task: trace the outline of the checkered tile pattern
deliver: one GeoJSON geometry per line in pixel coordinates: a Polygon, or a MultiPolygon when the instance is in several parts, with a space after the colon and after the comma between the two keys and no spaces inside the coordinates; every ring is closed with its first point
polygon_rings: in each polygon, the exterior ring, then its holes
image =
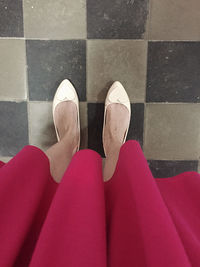
{"type": "Polygon", "coordinates": [[[70,79],[76,88],[80,101],[81,127],[81,149],[90,148],[95,150],[104,156],[101,138],[105,97],[108,90],[113,81],[118,80],[123,84],[127,91],[131,101],[132,115],[128,138],[138,140],[148,161],[150,167],[155,177],[169,177],[185,171],[198,171],[200,156],[200,20],[199,12],[200,2],[195,0],[188,1],[184,0],[171,1],[167,0],[57,0],[42,1],[38,0],[0,0],[0,158],[6,161],[15,155],[25,145],[30,144],[35,145],[44,150],[56,142],[52,116],[52,102],[55,91],[61,81],[66,78],[70,79]]]}

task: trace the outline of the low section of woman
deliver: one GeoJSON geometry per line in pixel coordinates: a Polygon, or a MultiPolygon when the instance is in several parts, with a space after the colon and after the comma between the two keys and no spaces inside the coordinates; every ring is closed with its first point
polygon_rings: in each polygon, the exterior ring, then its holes
{"type": "Polygon", "coordinates": [[[173,267],[198,267],[200,262],[200,175],[196,172],[185,172],[170,178],[154,178],[150,170],[139,143],[133,139],[124,143],[130,119],[130,111],[128,107],[126,94],[122,94],[123,88],[117,81],[109,92],[113,92],[113,87],[120,91],[118,98],[114,92],[108,100],[112,105],[105,105],[105,113],[103,137],[106,160],[105,168],[102,172],[102,158],[97,152],[87,149],[78,151],[80,138],[77,102],[60,100],[59,104],[54,110],[54,119],[59,142],[44,153],[41,149],[30,145],[26,146],[12,159],[7,163],[0,162],[0,258],[0,266],[31,267],[95,267],[173,267]]]}

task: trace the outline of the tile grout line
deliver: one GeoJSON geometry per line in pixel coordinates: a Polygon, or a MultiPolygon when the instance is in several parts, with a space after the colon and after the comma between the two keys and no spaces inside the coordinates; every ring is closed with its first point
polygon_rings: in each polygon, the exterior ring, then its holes
{"type": "Polygon", "coordinates": [[[23,28],[23,36],[25,40],[25,26],[24,13],[25,13],[24,10],[24,0],[22,0],[22,14],[23,28]]]}
{"type": "Polygon", "coordinates": [[[148,47],[148,43],[149,43],[147,39],[146,48],[146,67],[145,71],[146,73],[145,78],[146,76],[145,81],[145,88],[144,103],[144,112],[143,127],[143,153],[145,154],[146,137],[146,100],[147,84],[148,64],[148,51],[149,51],[148,47]]]}
{"type": "MultiPolygon", "coordinates": [[[[196,106],[200,105],[200,102],[195,102],[197,103],[191,102],[143,102],[139,101],[139,102],[134,101],[130,101],[131,104],[137,104],[154,105],[198,105],[196,106]]],[[[14,102],[18,103],[27,101],[27,100],[31,103],[38,103],[51,102],[51,100],[29,100],[25,98],[26,99],[8,98],[0,98],[0,102],[14,102]]],[[[84,103],[85,102],[94,104],[98,103],[102,104],[105,102],[93,101],[89,101],[89,102],[86,100],[82,101],[79,101],[84,103]]]]}
{"type": "MultiPolygon", "coordinates": [[[[139,39],[131,39],[129,38],[125,39],[121,38],[119,39],[115,38],[111,39],[106,39],[90,38],[88,39],[87,37],[87,40],[106,41],[116,41],[120,40],[125,41],[130,41],[141,42],[145,41],[154,42],[189,42],[193,43],[192,42],[200,43],[200,40],[192,40],[184,39],[180,40],[176,39],[173,40],[169,39],[162,40],[154,39],[147,39],[143,38],[139,39]]],[[[56,38],[52,39],[48,38],[35,37],[37,38],[31,37],[11,37],[13,36],[8,37],[4,37],[0,36],[0,40],[7,40],[11,39],[12,40],[18,39],[25,40],[37,40],[58,41],[62,41],[79,40],[86,40],[85,38],[79,38],[75,37],[73,38],[56,38]]]]}
{"type": "Polygon", "coordinates": [[[86,93],[85,98],[86,96],[86,102],[88,102],[88,89],[87,91],[88,87],[88,39],[84,40],[86,41],[86,45],[85,49],[86,49],[85,53],[86,57],[85,55],[85,62],[86,60],[85,65],[86,71],[85,69],[86,74],[85,72],[86,77],[86,81],[85,86],[86,86],[85,91],[86,89],[85,95],[86,93]]]}
{"type": "Polygon", "coordinates": [[[149,10],[148,15],[148,23],[147,28],[148,26],[147,33],[147,41],[151,40],[150,39],[151,22],[152,12],[152,7],[153,3],[151,2],[154,0],[149,0],[148,5],[148,12],[149,10]]]}
{"type": "Polygon", "coordinates": [[[28,67],[27,52],[26,39],[25,42],[25,51],[26,67],[26,86],[27,102],[27,109],[28,125],[28,144],[30,144],[31,134],[30,119],[30,109],[29,94],[28,76],[28,67]]]}
{"type": "Polygon", "coordinates": [[[87,18],[88,20],[87,4],[87,0],[86,0],[85,5],[86,3],[85,8],[85,16],[86,24],[85,22],[86,30],[86,40],[85,38],[86,44],[86,56],[85,60],[86,60],[85,64],[86,72],[86,106],[85,104],[86,108],[86,148],[88,148],[88,131],[89,133],[88,128],[88,22],[87,18]]]}

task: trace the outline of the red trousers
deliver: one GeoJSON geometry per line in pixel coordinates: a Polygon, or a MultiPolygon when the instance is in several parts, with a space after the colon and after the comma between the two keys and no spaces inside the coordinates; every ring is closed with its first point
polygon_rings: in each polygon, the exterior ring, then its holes
{"type": "Polygon", "coordinates": [[[49,160],[42,150],[34,146],[26,146],[11,160],[6,164],[0,161],[0,267],[26,267],[117,267],[184,267],[189,266],[200,267],[200,175],[196,172],[185,172],[169,178],[154,178],[150,170],[139,143],[131,139],[122,146],[114,175],[108,182],[103,182],[102,173],[102,160],[99,154],[89,149],[81,150],[74,155],[60,183],[56,184],[50,174],[49,160]]]}

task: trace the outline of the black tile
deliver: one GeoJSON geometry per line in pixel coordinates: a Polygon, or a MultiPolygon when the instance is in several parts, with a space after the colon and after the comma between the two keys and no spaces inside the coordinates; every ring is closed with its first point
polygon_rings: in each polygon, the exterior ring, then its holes
{"type": "Polygon", "coordinates": [[[148,0],[114,0],[110,1],[106,0],[97,0],[95,1],[91,0],[87,0],[87,34],[89,39],[139,39],[143,38],[145,31],[147,17],[148,11],[148,0]]]}
{"type": "Polygon", "coordinates": [[[198,161],[194,161],[184,160],[176,161],[158,160],[148,160],[148,163],[154,177],[157,178],[166,178],[174,176],[179,174],[183,172],[190,171],[198,171],[198,161]]]}
{"type": "Polygon", "coordinates": [[[146,98],[146,102],[193,102],[195,103],[200,102],[200,90],[199,86],[200,82],[200,42],[149,42],[148,47],[148,64],[146,98]]]}
{"type": "Polygon", "coordinates": [[[131,140],[137,140],[140,144],[141,148],[143,148],[143,134],[144,116],[144,104],[142,103],[138,103],[134,104],[131,104],[131,120],[127,137],[127,140],[133,139],[131,140]]]}
{"type": "Polygon", "coordinates": [[[13,156],[21,150],[24,146],[28,144],[28,128],[27,107],[27,103],[25,102],[16,103],[14,102],[6,102],[2,101],[4,102],[0,102],[0,137],[1,135],[0,142],[0,155],[3,156],[13,156]]]}
{"type": "MultiPolygon", "coordinates": [[[[88,148],[92,149],[96,151],[101,154],[102,157],[105,157],[104,150],[103,152],[102,135],[103,124],[104,114],[104,103],[88,103],[88,148]]],[[[127,137],[127,140],[133,139],[138,141],[140,144],[142,148],[143,144],[143,133],[144,111],[144,104],[140,103],[136,103],[138,104],[131,104],[131,121],[127,137]]]]}
{"type": "Polygon", "coordinates": [[[99,153],[102,157],[105,157],[104,150],[103,152],[102,135],[103,124],[104,110],[104,103],[88,103],[88,148],[92,149],[99,153]]]}
{"type": "Polygon", "coordinates": [[[22,4],[22,0],[1,0],[0,3],[0,36],[3,37],[22,37],[24,36],[23,29],[23,17],[22,4]]]}
{"type": "Polygon", "coordinates": [[[86,100],[86,44],[85,40],[27,40],[26,43],[27,54],[28,74],[28,78],[29,96],[30,100],[39,100],[43,101],[47,100],[52,100],[56,90],[62,80],[66,78],[72,82],[76,89],[79,96],[79,100],[83,101],[86,100]]]}

